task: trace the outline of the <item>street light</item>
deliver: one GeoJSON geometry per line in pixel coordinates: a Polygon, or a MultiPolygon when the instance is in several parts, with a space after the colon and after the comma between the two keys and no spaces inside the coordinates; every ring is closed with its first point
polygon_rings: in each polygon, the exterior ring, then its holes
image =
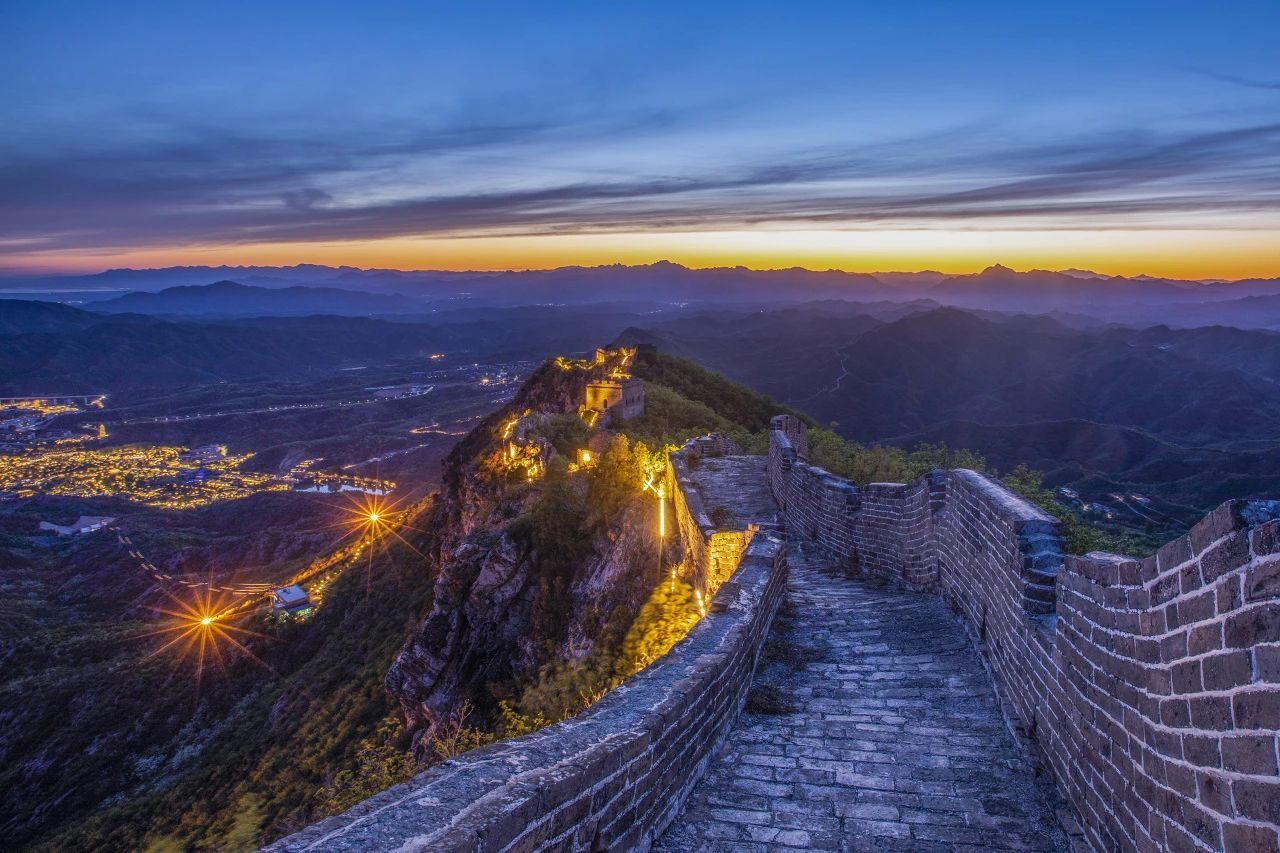
{"type": "MultiPolygon", "coordinates": [[[[665,511],[665,486],[661,484],[654,485],[654,476],[652,475],[644,482],[643,490],[652,491],[657,497],[659,508],[659,545],[657,553],[658,559],[658,577],[661,578],[664,546],[666,532],[665,511]]],[[[676,570],[673,565],[671,572],[672,589],[674,589],[676,570]]]]}
{"type": "Polygon", "coordinates": [[[665,516],[665,487],[661,484],[655,485],[652,475],[644,484],[643,489],[654,492],[659,503],[659,534],[660,538],[665,538],[666,533],[665,516]]]}

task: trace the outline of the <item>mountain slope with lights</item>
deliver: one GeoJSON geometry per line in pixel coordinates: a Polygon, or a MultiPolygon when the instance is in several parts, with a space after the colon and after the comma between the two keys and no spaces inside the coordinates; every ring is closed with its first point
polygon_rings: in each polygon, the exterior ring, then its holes
{"type": "Polygon", "coordinates": [[[323,604],[309,620],[264,620],[259,612],[240,610],[228,595],[201,590],[156,596],[150,579],[137,570],[127,550],[197,554],[211,565],[243,565],[253,559],[278,560],[282,569],[329,549],[337,534],[323,532],[333,524],[345,525],[344,514],[313,501],[286,500],[292,495],[259,495],[230,506],[130,516],[126,547],[113,532],[33,550],[11,532],[0,545],[5,617],[0,747],[8,758],[0,774],[0,834],[22,849],[136,850],[152,845],[246,848],[264,827],[299,827],[347,790],[334,776],[342,767],[363,767],[367,778],[413,769],[397,742],[398,714],[379,684],[410,620],[426,600],[413,523],[421,508],[405,508],[397,518],[406,541],[387,536],[386,546],[332,579],[323,590],[323,604]],[[219,523],[236,529],[216,534],[219,523]]]}

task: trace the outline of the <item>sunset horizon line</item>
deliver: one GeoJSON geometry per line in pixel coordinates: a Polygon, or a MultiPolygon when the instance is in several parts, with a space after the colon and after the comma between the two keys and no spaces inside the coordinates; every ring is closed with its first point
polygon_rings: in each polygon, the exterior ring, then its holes
{"type": "Polygon", "coordinates": [[[696,263],[660,257],[652,260],[581,261],[538,265],[453,266],[445,265],[421,266],[369,265],[302,260],[290,263],[244,262],[175,263],[133,266],[129,265],[55,269],[0,267],[0,281],[51,278],[81,278],[120,272],[142,273],[205,268],[212,270],[298,269],[307,267],[375,273],[490,275],[618,268],[677,267],[695,272],[708,272],[734,270],[760,273],[791,272],[876,276],[937,275],[949,278],[979,275],[995,269],[1003,269],[1016,274],[1049,273],[1108,279],[1149,279],[1201,283],[1280,279],[1280,271],[1259,273],[1207,275],[1165,274],[1145,272],[1111,272],[1099,265],[1084,263],[1064,266],[1008,263],[998,260],[961,267],[944,264],[917,267],[839,266],[806,265],[803,261],[776,265],[720,262],[696,263]]]}

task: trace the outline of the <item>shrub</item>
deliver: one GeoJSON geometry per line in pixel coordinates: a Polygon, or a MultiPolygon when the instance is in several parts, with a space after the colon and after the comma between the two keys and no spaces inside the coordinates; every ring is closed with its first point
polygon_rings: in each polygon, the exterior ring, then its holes
{"type": "Polygon", "coordinates": [[[437,726],[426,748],[442,760],[447,760],[475,748],[493,742],[495,738],[493,734],[467,724],[472,711],[470,703],[463,701],[447,719],[437,726]]]}
{"type": "Polygon", "coordinates": [[[540,435],[548,440],[559,454],[571,459],[579,448],[585,445],[590,435],[590,428],[574,411],[549,417],[540,427],[538,431],[540,435]]]}
{"type": "Polygon", "coordinates": [[[1043,487],[1043,474],[1024,465],[1020,465],[1001,478],[1004,485],[1021,495],[1047,513],[1059,519],[1066,552],[1072,554],[1084,554],[1094,550],[1128,555],[1143,553],[1142,544],[1130,539],[1093,526],[1082,520],[1069,508],[1062,506],[1055,498],[1053,492],[1043,487]]]}
{"type": "Polygon", "coordinates": [[[619,670],[623,678],[632,675],[662,656],[696,624],[699,618],[692,587],[680,580],[661,581],[639,612],[623,642],[619,670]]]}
{"type": "Polygon", "coordinates": [[[639,494],[652,470],[653,456],[644,443],[636,442],[633,446],[624,435],[615,435],[596,465],[587,471],[588,501],[592,526],[598,529],[607,526],[619,517],[626,504],[639,494]]]}
{"type": "Polygon", "coordinates": [[[410,752],[403,748],[399,741],[403,739],[402,725],[398,713],[386,716],[371,736],[360,741],[357,747],[353,763],[342,767],[325,786],[319,808],[326,814],[336,814],[365,799],[411,777],[419,767],[410,752]]]}

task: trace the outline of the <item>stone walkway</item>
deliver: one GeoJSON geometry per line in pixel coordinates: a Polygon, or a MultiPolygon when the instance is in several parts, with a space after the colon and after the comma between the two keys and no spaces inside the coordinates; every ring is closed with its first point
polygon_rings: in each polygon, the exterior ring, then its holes
{"type": "Polygon", "coordinates": [[[741,528],[749,523],[773,524],[779,511],[768,487],[765,469],[765,457],[756,455],[730,455],[721,457],[706,457],[699,460],[697,465],[691,469],[690,476],[709,513],[721,507],[731,515],[731,526],[741,528]]]}
{"type": "Polygon", "coordinates": [[[788,595],[772,631],[746,710],[722,751],[656,848],[665,851],[814,849],[850,851],[1065,850],[1068,844],[1024,753],[1005,727],[987,676],[955,617],[939,598],[892,590],[835,575],[803,545],[792,544],[788,595]]]}

